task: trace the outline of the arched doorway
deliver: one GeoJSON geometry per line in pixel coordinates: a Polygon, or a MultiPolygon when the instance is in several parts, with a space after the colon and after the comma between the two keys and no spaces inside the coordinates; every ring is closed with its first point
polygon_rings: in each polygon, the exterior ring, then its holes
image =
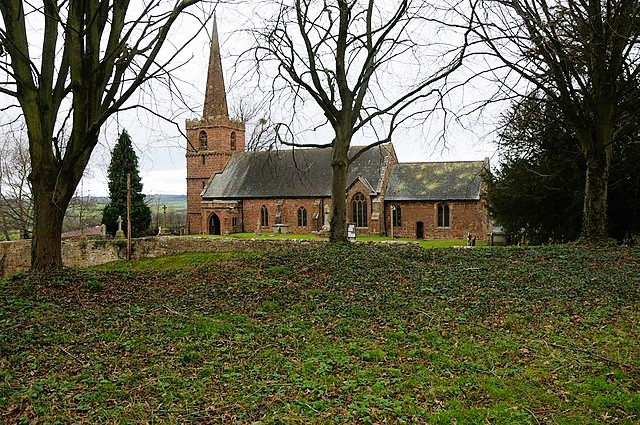
{"type": "Polygon", "coordinates": [[[420,240],[424,239],[424,223],[420,221],[418,222],[416,222],[416,239],[420,240]]]}
{"type": "Polygon", "coordinates": [[[216,235],[221,235],[220,222],[220,220],[216,213],[212,213],[209,220],[208,230],[209,234],[216,235]]]}

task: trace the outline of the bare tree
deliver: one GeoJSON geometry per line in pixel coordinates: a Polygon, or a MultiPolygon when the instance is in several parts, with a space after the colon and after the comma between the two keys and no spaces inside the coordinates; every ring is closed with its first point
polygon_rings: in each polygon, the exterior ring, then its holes
{"type": "MultiPolygon", "coordinates": [[[[270,62],[274,63],[276,70],[271,88],[280,93],[287,92],[294,109],[310,99],[322,112],[321,122],[310,123],[306,119],[303,125],[316,128],[328,123],[333,133],[331,142],[303,145],[321,148],[332,148],[332,211],[330,241],[335,242],[347,241],[346,181],[349,165],[367,149],[390,141],[395,131],[413,117],[424,117],[435,107],[426,100],[441,100],[440,86],[454,70],[460,67],[466,50],[470,21],[444,24],[445,19],[455,20],[461,16],[452,7],[473,8],[473,4],[460,3],[443,7],[444,1],[431,4],[421,0],[386,1],[382,0],[292,0],[273,2],[278,5],[275,14],[266,21],[265,27],[252,29],[256,47],[251,51],[258,64],[260,76],[268,76],[270,62]],[[371,136],[372,141],[361,151],[349,154],[352,139],[365,133],[371,136]]],[[[301,146],[292,136],[296,132],[283,123],[277,127],[280,142],[292,146],[301,146]]]]}
{"type": "Polygon", "coordinates": [[[232,116],[242,122],[244,122],[247,128],[245,144],[247,151],[255,151],[266,150],[277,145],[277,141],[275,131],[275,126],[269,117],[267,107],[264,101],[258,102],[249,97],[243,97],[232,106],[232,116]]]}
{"type": "Polygon", "coordinates": [[[27,127],[32,172],[31,177],[35,221],[32,248],[32,268],[41,270],[61,267],[61,234],[64,215],[97,142],[100,129],[107,119],[118,111],[135,106],[128,102],[139,87],[153,81],[171,82],[172,62],[191,39],[171,40],[172,51],[163,52],[172,27],[181,16],[197,17],[194,10],[200,4],[200,23],[194,30],[193,37],[203,29],[210,14],[204,7],[205,0],[175,0],[172,4],[164,0],[153,0],[131,4],[129,0],[45,0],[41,3],[22,0],[2,0],[0,6],[0,94],[15,98],[27,127]],[[65,137],[60,133],[66,124],[72,131],[65,137]]]}
{"type": "Polygon", "coordinates": [[[640,70],[640,1],[636,0],[552,0],[484,0],[477,33],[501,65],[493,71],[498,74],[501,67],[505,72],[500,74],[501,88],[513,95],[533,93],[551,103],[564,114],[565,121],[576,132],[586,163],[586,179],[583,212],[582,237],[586,242],[599,242],[607,239],[607,190],[610,164],[613,153],[613,144],[619,134],[625,134],[631,126],[637,126],[640,113],[637,103],[640,94],[637,83],[640,70]],[[521,91],[514,93],[512,75],[519,82],[521,91]]]}
{"type": "Polygon", "coordinates": [[[20,231],[20,238],[29,238],[32,232],[33,218],[31,187],[28,177],[31,171],[27,144],[17,131],[8,133],[0,146],[0,213],[2,220],[3,231],[6,239],[10,240],[10,231],[20,231]]]}

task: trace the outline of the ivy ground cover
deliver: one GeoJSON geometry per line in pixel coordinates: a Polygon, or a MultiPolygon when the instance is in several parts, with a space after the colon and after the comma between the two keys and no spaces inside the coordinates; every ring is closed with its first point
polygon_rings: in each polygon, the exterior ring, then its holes
{"type": "Polygon", "coordinates": [[[417,246],[367,245],[338,246],[286,246],[263,252],[189,254],[132,263],[116,263],[97,269],[73,269],[49,276],[17,275],[0,283],[0,422],[15,423],[427,423],[441,424],[638,423],[640,416],[640,250],[628,248],[545,247],[423,250],[417,246]]]}

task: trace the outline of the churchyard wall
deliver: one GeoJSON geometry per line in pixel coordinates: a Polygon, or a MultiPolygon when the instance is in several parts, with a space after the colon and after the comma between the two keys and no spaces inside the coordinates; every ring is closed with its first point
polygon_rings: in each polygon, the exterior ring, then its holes
{"type": "MultiPolygon", "coordinates": [[[[304,245],[313,244],[325,244],[325,241],[262,240],[254,239],[212,238],[195,236],[185,237],[160,236],[132,239],[132,255],[134,259],[155,257],[188,252],[229,251],[261,250],[278,245],[296,243],[304,245]]],[[[62,253],[64,266],[73,267],[83,267],[102,264],[127,258],[126,240],[73,238],[62,240],[62,253]]],[[[19,240],[21,241],[0,242],[0,278],[17,272],[28,271],[30,264],[30,258],[31,240],[19,240]]]]}

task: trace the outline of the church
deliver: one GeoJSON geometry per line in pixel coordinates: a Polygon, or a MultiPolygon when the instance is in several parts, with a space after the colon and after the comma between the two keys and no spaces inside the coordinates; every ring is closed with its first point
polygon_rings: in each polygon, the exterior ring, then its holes
{"type": "MultiPolygon", "coordinates": [[[[245,151],[245,124],[229,117],[216,23],[214,19],[205,98],[202,119],[186,120],[187,204],[187,230],[189,234],[209,234],[226,235],[239,232],[290,233],[300,234],[322,232],[328,230],[331,208],[331,149],[302,148],[249,152],[245,151]]],[[[350,165],[346,191],[348,222],[355,225],[356,235],[382,235],[419,239],[461,239],[471,235],[484,240],[491,231],[491,223],[483,201],[484,186],[481,175],[489,167],[488,159],[476,161],[403,163],[398,161],[392,143],[367,150],[350,165]]],[[[364,147],[352,145],[352,153],[364,147]]]]}

